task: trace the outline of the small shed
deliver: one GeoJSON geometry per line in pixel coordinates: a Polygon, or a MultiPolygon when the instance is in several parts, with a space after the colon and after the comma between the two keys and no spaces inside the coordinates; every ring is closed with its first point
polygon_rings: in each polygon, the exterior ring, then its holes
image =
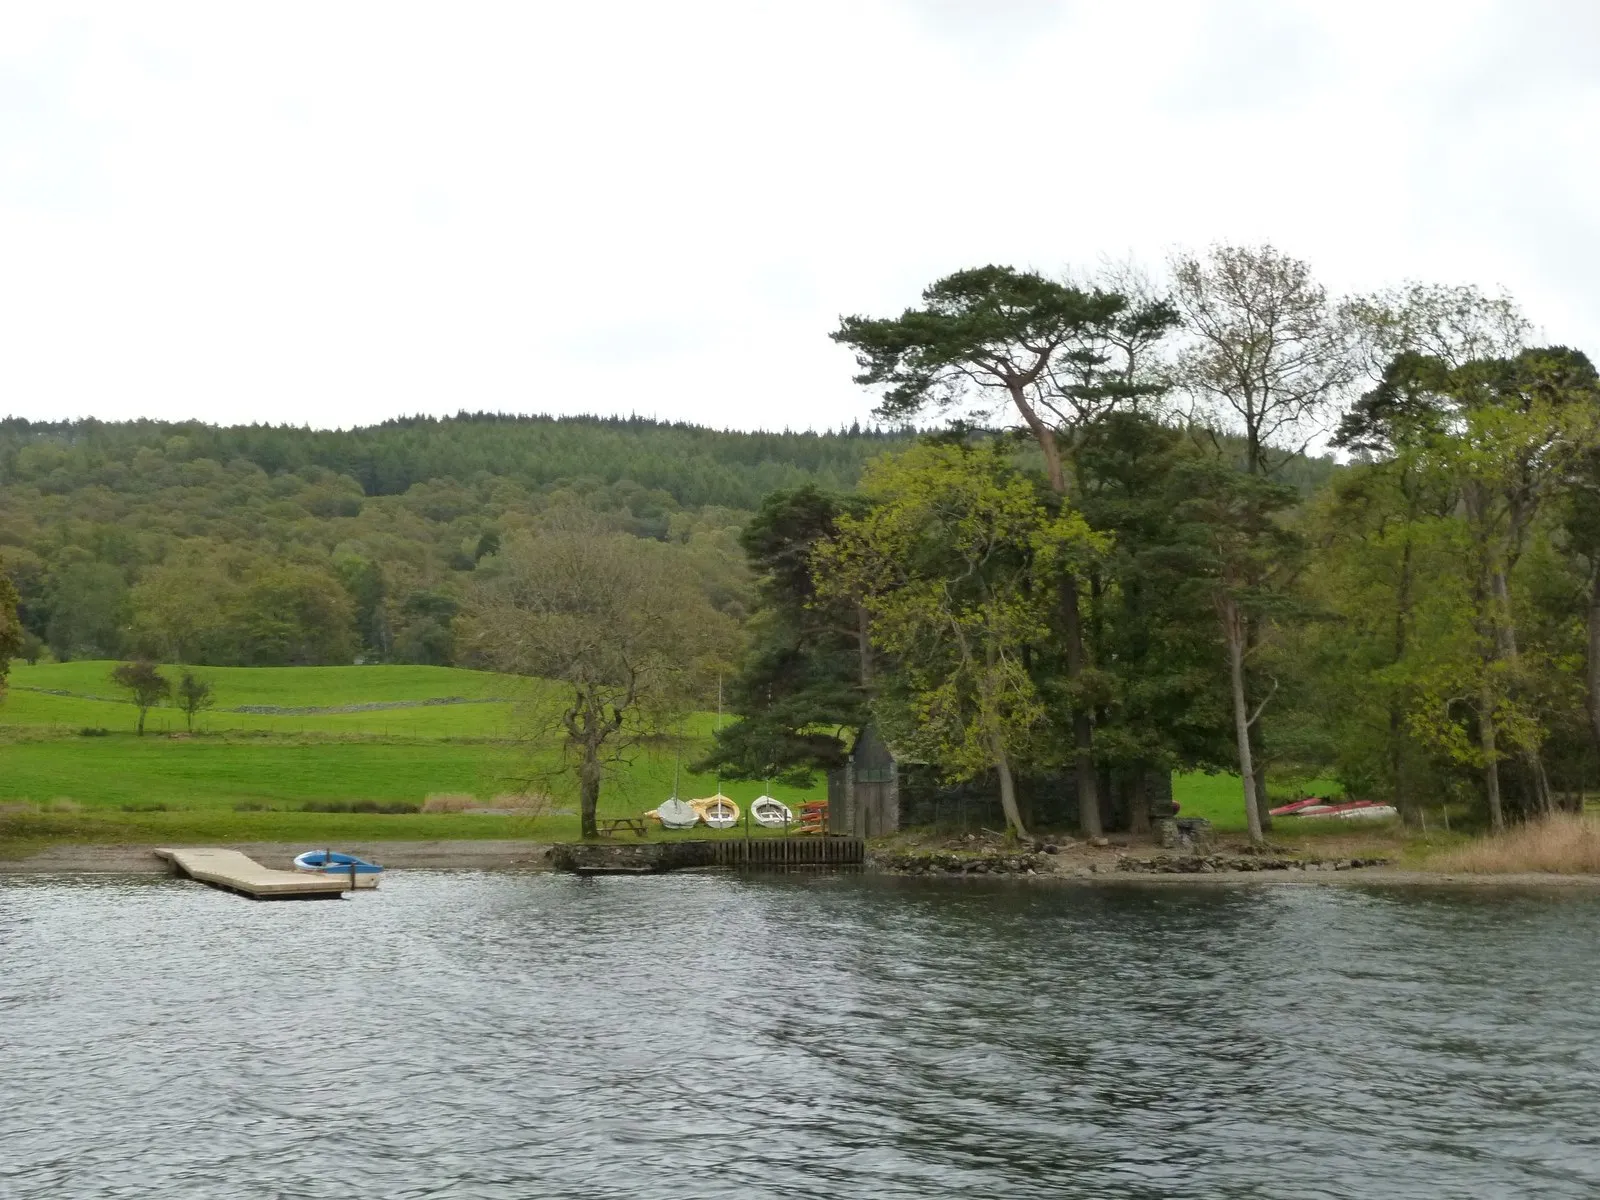
{"type": "Polygon", "coordinates": [[[873,726],[868,725],[859,734],[844,767],[828,773],[828,827],[830,833],[861,837],[876,837],[899,831],[901,818],[899,768],[892,752],[873,726]]]}

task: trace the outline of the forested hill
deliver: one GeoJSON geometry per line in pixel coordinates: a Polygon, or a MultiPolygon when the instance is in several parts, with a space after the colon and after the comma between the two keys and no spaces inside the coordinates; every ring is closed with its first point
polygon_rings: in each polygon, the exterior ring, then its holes
{"type": "Polygon", "coordinates": [[[164,465],[207,460],[220,464],[249,463],[269,475],[318,468],[353,480],[367,496],[401,495],[416,485],[440,479],[468,483],[486,476],[505,478],[533,491],[575,485],[582,490],[624,482],[669,494],[681,507],[719,506],[752,510],[768,492],[810,481],[834,490],[851,488],[864,462],[901,436],[856,428],[836,433],[744,433],[636,418],[517,416],[464,413],[452,418],[412,417],[342,432],[278,426],[214,426],[196,422],[108,422],[32,423],[15,417],[0,421],[0,485],[30,484],[56,492],[87,486],[139,490],[128,476],[142,450],[154,453],[164,465]]]}
{"type": "Polygon", "coordinates": [[[507,537],[576,511],[599,528],[669,543],[693,565],[715,605],[741,618],[749,584],[736,534],[765,494],[811,481],[831,490],[850,490],[867,460],[904,441],[904,436],[856,429],[834,433],[738,433],[637,419],[521,417],[465,414],[449,419],[409,418],[349,431],[146,421],[47,423],[0,420],[0,566],[17,585],[30,646],[45,643],[60,658],[150,655],[164,660],[247,665],[348,662],[352,656],[427,663],[454,661],[453,620],[476,566],[507,537]]]}
{"type": "MultiPolygon", "coordinates": [[[[47,646],[59,658],[150,656],[164,660],[231,665],[313,664],[366,659],[444,664],[458,661],[454,618],[479,564],[508,537],[578,513],[597,528],[666,543],[693,567],[715,607],[741,620],[748,606],[750,581],[737,537],[746,520],[768,493],[813,482],[830,491],[851,491],[868,459],[907,443],[908,435],[856,428],[832,433],[741,433],[639,419],[563,418],[464,414],[450,419],[410,418],[347,431],[157,421],[36,423],[14,418],[0,421],[0,568],[16,583],[30,647],[47,646]]],[[[1303,491],[1325,476],[1328,463],[1291,463],[1303,491]]]]}

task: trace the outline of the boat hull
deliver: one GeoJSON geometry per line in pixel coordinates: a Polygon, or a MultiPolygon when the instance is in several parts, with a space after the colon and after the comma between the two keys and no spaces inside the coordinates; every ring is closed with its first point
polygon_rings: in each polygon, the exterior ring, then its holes
{"type": "Polygon", "coordinates": [[[375,889],[384,869],[380,866],[347,854],[317,850],[304,852],[295,858],[293,864],[296,870],[310,874],[322,875],[332,879],[346,880],[355,889],[375,889]]]}
{"type": "MultiPolygon", "coordinates": [[[[349,870],[310,868],[295,868],[303,873],[313,875],[320,875],[333,879],[345,881],[347,885],[350,878],[349,870]]],[[[354,887],[358,890],[377,889],[382,873],[364,873],[356,872],[354,887]]]]}
{"type": "Polygon", "coordinates": [[[750,804],[750,813],[753,819],[758,825],[768,828],[779,828],[791,826],[797,823],[793,811],[781,802],[771,797],[761,796],[750,804]]]}

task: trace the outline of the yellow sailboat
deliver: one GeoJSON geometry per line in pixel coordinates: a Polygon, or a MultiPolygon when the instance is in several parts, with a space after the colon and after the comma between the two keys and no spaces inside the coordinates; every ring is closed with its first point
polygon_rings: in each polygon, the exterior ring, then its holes
{"type": "Polygon", "coordinates": [[[737,803],[719,791],[714,796],[689,800],[690,806],[699,814],[701,821],[709,827],[715,829],[728,829],[736,825],[740,819],[741,811],[737,803]]]}

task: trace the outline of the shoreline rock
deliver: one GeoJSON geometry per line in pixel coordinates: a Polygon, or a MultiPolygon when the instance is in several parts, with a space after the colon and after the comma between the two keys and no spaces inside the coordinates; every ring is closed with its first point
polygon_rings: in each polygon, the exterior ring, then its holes
{"type": "Polygon", "coordinates": [[[1282,871],[1341,871],[1387,866],[1390,860],[1381,857],[1345,858],[1326,860],[1252,854],[1228,855],[1221,854],[1193,855],[1159,854],[1150,858],[1138,858],[1124,854],[1116,859],[1115,870],[1122,872],[1156,874],[1186,874],[1239,873],[1282,871]]]}

